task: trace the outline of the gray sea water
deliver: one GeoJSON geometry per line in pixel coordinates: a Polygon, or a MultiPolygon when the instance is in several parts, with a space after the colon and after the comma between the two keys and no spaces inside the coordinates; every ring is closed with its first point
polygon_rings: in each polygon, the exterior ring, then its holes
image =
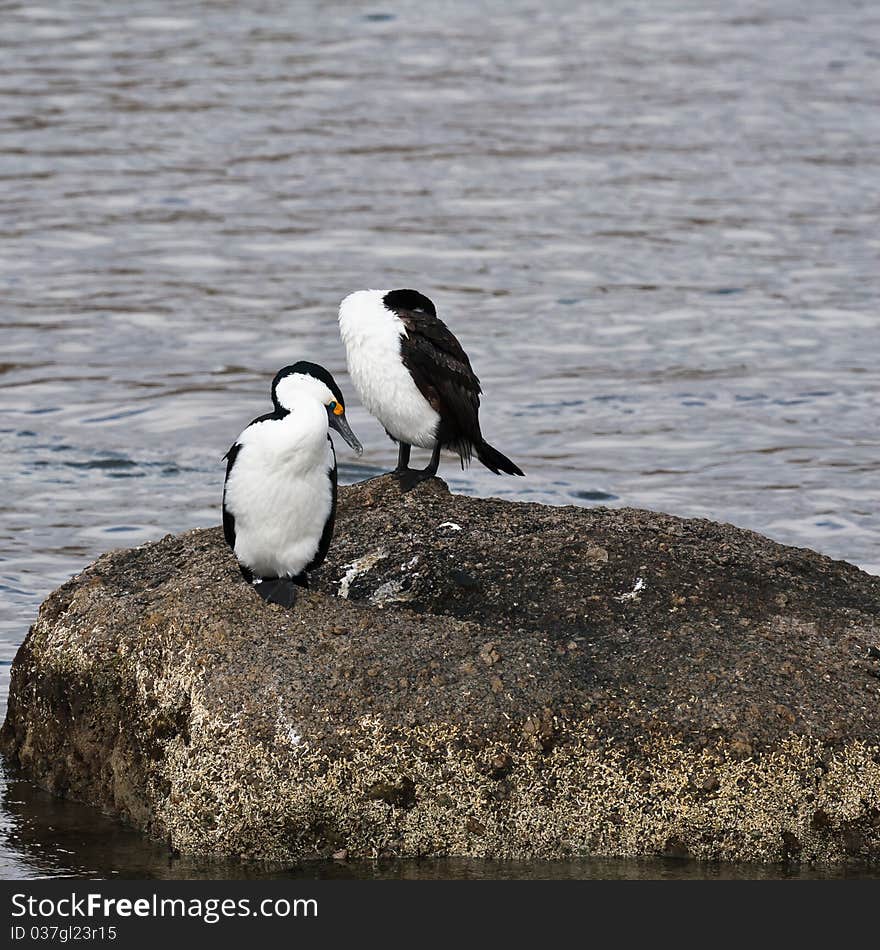
{"type": "MultiPolygon", "coordinates": [[[[530,476],[524,481],[442,466],[454,490],[562,504],[638,506],[728,521],[880,572],[879,490],[880,6],[853,0],[546,2],[342,3],[53,0],[42,4],[0,2],[0,660],[4,703],[10,663],[45,594],[103,551],[217,521],[224,452],[245,423],[266,408],[270,376],[283,364],[304,357],[324,363],[351,394],[335,322],[337,302],[354,288],[414,286],[429,295],[463,342],[484,385],[483,431],[530,476]]],[[[232,876],[246,872],[176,862],[81,806],[54,802],[15,780],[5,787],[0,823],[0,875],[232,876]]],[[[661,864],[599,862],[538,871],[477,864],[429,866],[427,872],[469,876],[669,876],[661,864]]],[[[351,482],[392,467],[395,449],[352,396],[351,422],[367,448],[358,466],[341,446],[342,480],[351,482]]]]}

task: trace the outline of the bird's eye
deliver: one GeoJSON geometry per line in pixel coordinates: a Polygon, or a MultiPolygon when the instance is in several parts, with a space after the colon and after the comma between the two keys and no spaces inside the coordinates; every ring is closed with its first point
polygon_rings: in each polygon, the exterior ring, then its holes
{"type": "Polygon", "coordinates": [[[329,408],[334,415],[338,416],[344,413],[344,408],[339,402],[333,401],[329,404],[329,408]]]}

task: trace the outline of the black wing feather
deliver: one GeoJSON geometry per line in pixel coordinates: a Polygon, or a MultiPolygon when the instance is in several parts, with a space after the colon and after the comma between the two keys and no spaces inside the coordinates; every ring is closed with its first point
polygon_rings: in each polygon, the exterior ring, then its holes
{"type": "Polygon", "coordinates": [[[234,443],[223,457],[227,461],[226,476],[225,474],[222,509],[224,534],[226,542],[234,552],[236,538],[235,527],[235,519],[233,515],[226,506],[226,485],[238,454],[241,448],[240,443],[234,443]]]}
{"type": "Polygon", "coordinates": [[[327,521],[324,527],[317,551],[313,559],[304,569],[302,573],[306,575],[321,565],[326,557],[329,549],[333,534],[335,522],[335,516],[337,504],[337,495],[338,481],[336,457],[332,440],[328,435],[328,440],[333,458],[333,467],[327,472],[331,485],[331,510],[327,521]]]}
{"type": "MultiPolygon", "coordinates": [[[[223,502],[222,507],[224,535],[228,545],[234,551],[236,538],[235,527],[235,519],[231,512],[226,508],[225,500],[227,483],[239,452],[242,446],[239,442],[235,442],[223,457],[228,462],[224,482],[223,502]]],[[[252,420],[246,428],[264,421],[280,419],[287,415],[289,411],[282,409],[264,414],[252,420]]]]}
{"type": "Polygon", "coordinates": [[[470,457],[470,443],[479,443],[482,438],[478,420],[481,386],[467,356],[456,337],[438,317],[424,311],[396,310],[408,333],[401,340],[401,357],[421,393],[441,416],[441,431],[438,435],[443,443],[452,443],[462,455],[463,462],[470,457]]]}

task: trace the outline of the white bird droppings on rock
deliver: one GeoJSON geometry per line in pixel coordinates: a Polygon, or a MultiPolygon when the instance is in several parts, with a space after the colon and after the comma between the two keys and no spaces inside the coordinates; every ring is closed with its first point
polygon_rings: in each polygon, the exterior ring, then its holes
{"type": "Polygon", "coordinates": [[[346,570],[339,582],[339,590],[338,595],[342,598],[348,598],[351,583],[361,574],[365,573],[386,556],[384,548],[365,555],[345,566],[346,570]]]}
{"type": "Polygon", "coordinates": [[[615,600],[622,602],[637,599],[646,586],[646,583],[642,577],[638,577],[633,588],[630,592],[615,597],[615,600]]]}
{"type": "Polygon", "coordinates": [[[405,589],[403,579],[393,579],[381,585],[369,598],[369,602],[375,606],[383,606],[389,603],[399,603],[411,600],[413,596],[411,589],[405,589]]]}

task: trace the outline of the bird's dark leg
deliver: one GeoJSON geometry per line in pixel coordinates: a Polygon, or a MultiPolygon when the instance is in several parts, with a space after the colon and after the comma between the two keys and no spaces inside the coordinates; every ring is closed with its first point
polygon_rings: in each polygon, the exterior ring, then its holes
{"type": "Polygon", "coordinates": [[[435,444],[429,464],[423,471],[425,478],[430,478],[435,476],[439,467],[441,449],[441,445],[439,439],[435,444]]]}
{"type": "Polygon", "coordinates": [[[409,444],[403,442],[399,442],[399,450],[397,466],[393,473],[398,474],[408,471],[411,448],[409,444]]]}
{"type": "MultiPolygon", "coordinates": [[[[438,470],[440,458],[441,447],[439,439],[435,444],[429,464],[424,470],[417,470],[407,469],[396,473],[399,479],[402,491],[405,493],[413,489],[418,484],[435,476],[438,470]]],[[[407,459],[408,461],[409,451],[407,451],[407,459]]]]}

